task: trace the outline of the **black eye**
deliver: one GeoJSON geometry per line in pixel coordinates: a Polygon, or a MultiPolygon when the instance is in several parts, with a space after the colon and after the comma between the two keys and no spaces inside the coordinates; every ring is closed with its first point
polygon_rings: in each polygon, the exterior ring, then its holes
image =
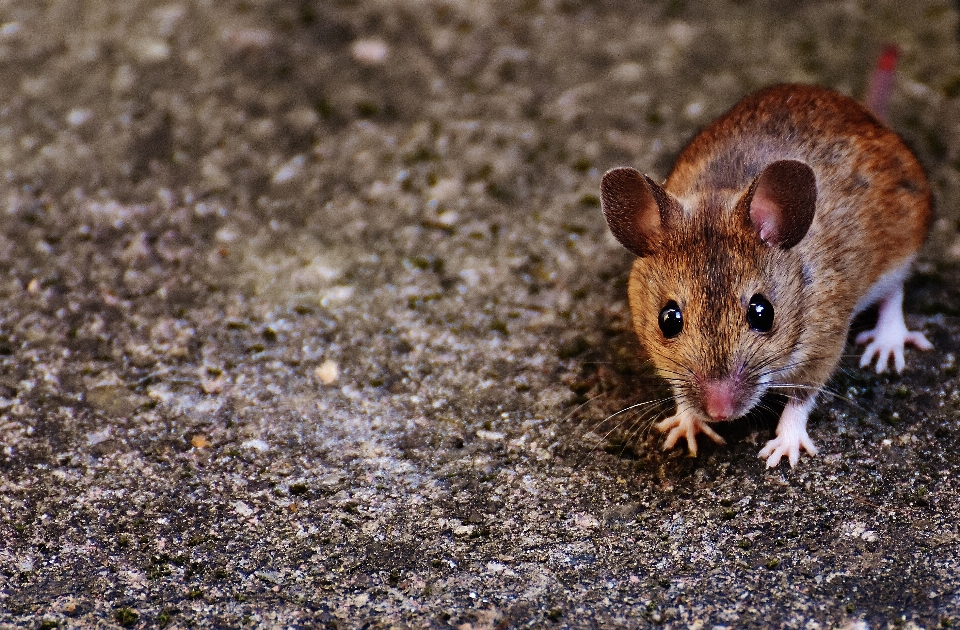
{"type": "Polygon", "coordinates": [[[748,305],[747,312],[747,320],[751,329],[760,332],[767,332],[772,328],[774,319],[774,310],[770,302],[763,295],[755,294],[751,299],[748,305]]]}
{"type": "Polygon", "coordinates": [[[682,314],[679,307],[675,301],[669,301],[659,314],[659,326],[665,338],[669,339],[678,336],[682,330],[683,326],[682,314]]]}

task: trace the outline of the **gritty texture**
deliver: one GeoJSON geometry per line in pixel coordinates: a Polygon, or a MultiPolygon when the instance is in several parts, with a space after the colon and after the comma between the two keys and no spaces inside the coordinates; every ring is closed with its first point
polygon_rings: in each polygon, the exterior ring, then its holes
{"type": "Polygon", "coordinates": [[[956,358],[960,351],[960,72],[956,7],[949,2],[682,2],[287,0],[184,1],[0,0],[0,501],[0,627],[640,628],[922,626],[960,624],[960,399],[956,358]],[[810,431],[822,454],[769,472],[755,455],[776,419],[756,418],[719,428],[729,445],[702,444],[699,458],[664,451],[642,408],[604,419],[624,407],[664,395],[664,386],[649,375],[630,329],[625,287],[631,257],[607,234],[597,198],[601,172],[626,163],[660,180],[692,134],[754,88],[780,81],[812,81],[860,97],[877,51],[892,40],[903,52],[889,118],[929,169],[939,215],[906,294],[907,323],[927,334],[937,349],[908,353],[908,370],[900,377],[859,370],[851,353],[811,417],[810,431]]]}

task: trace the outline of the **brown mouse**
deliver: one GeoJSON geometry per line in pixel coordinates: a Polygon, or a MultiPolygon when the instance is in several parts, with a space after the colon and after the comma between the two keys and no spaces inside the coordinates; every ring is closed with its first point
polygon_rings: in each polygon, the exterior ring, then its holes
{"type": "Polygon", "coordinates": [[[748,96],[700,133],[684,149],[663,186],[629,167],[607,171],[601,183],[602,209],[614,237],[637,257],[630,275],[628,293],[634,327],[659,374],[672,385],[677,413],[655,425],[667,434],[663,448],[671,448],[684,436],[691,454],[697,454],[696,434],[701,431],[720,444],[724,441],[708,424],[739,418],[754,408],[766,392],[779,392],[787,398],[775,435],[758,454],[773,468],[785,455],[794,466],[802,448],[812,455],[817,451],[805,427],[817,396],[839,363],[852,318],[871,304],[880,304],[876,328],[857,337],[857,343],[867,343],[860,367],[876,362],[876,372],[884,372],[891,359],[898,373],[904,366],[904,345],[910,343],[923,350],[933,347],[923,334],[907,330],[902,312],[903,282],[931,224],[931,195],[925,172],[901,139],[856,101],[824,88],[792,84],[769,87],[748,96]]]}

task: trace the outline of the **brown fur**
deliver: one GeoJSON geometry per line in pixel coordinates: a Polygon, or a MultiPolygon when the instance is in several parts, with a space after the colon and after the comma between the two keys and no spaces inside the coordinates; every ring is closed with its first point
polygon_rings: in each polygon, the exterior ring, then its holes
{"type": "Polygon", "coordinates": [[[900,139],[857,102],[826,89],[800,85],[779,85],[751,94],[694,138],[682,152],[663,189],[682,206],[683,218],[664,231],[658,248],[636,260],[630,276],[629,296],[635,330],[661,374],[673,384],[680,405],[692,405],[702,412],[700,382],[734,376],[737,386],[738,417],[754,406],[765,389],[760,380],[796,386],[790,396],[806,400],[822,387],[838,364],[855,307],[880,277],[904,264],[921,246],[931,223],[930,192],[922,167],[900,139]],[[816,179],[816,210],[808,231],[796,245],[787,249],[762,242],[747,221],[750,185],[767,165],[780,160],[797,160],[811,167],[816,179]],[[775,308],[774,328],[765,334],[750,330],[745,318],[748,300],[757,292],[767,297],[775,308]],[[684,315],[683,335],[665,340],[657,325],[658,313],[670,299],[676,301],[684,315]]]}

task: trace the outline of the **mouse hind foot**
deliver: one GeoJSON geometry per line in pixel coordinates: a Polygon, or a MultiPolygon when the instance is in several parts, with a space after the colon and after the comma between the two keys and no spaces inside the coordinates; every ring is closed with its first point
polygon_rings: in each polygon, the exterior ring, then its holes
{"type": "Polygon", "coordinates": [[[922,333],[907,330],[902,307],[903,297],[902,284],[881,300],[876,327],[857,336],[856,344],[868,344],[864,351],[860,363],[861,368],[869,366],[876,356],[876,373],[884,373],[891,358],[896,371],[901,373],[905,366],[904,347],[909,343],[922,350],[932,350],[933,346],[922,333]]]}

